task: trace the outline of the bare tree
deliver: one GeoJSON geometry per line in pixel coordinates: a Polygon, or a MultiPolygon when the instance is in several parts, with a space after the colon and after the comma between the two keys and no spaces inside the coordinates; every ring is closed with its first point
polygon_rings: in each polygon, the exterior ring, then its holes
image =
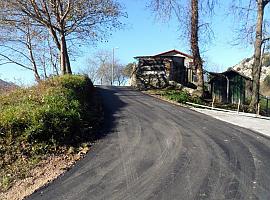
{"type": "Polygon", "coordinates": [[[99,50],[90,58],[87,59],[87,67],[83,72],[86,74],[88,74],[92,81],[96,83],[100,83],[102,85],[110,85],[112,81],[112,77],[115,82],[116,82],[118,86],[124,85],[126,82],[128,77],[126,74],[125,70],[125,66],[119,63],[118,59],[116,58],[113,59],[112,54],[112,52],[107,50],[99,50]],[[112,75],[112,64],[114,69],[113,72],[113,78],[112,75]]]}
{"type": "Polygon", "coordinates": [[[98,76],[100,80],[100,84],[109,85],[112,81],[112,54],[110,51],[106,50],[101,50],[95,53],[95,59],[98,65],[98,67],[97,76],[98,76]]]}
{"type": "Polygon", "coordinates": [[[97,83],[99,77],[98,76],[98,70],[99,66],[98,62],[94,59],[92,58],[88,58],[86,62],[86,69],[83,70],[83,73],[86,74],[87,74],[94,84],[97,83]]]}
{"type": "Polygon", "coordinates": [[[187,1],[181,0],[151,0],[151,6],[154,12],[158,13],[159,17],[163,18],[171,18],[172,15],[175,15],[179,22],[179,26],[184,30],[184,35],[189,36],[190,40],[190,46],[192,51],[194,66],[197,73],[198,80],[197,85],[197,96],[203,96],[204,92],[203,67],[203,62],[200,54],[199,41],[200,36],[209,38],[209,23],[205,23],[201,19],[206,10],[208,10],[210,14],[212,13],[216,0],[206,0],[208,1],[192,0],[187,1]]]}
{"type": "Polygon", "coordinates": [[[123,72],[125,75],[125,76],[129,78],[133,75],[134,71],[134,66],[137,64],[134,62],[132,63],[128,63],[124,68],[123,72]]]}
{"type": "Polygon", "coordinates": [[[55,73],[54,68],[58,66],[53,66],[52,60],[56,65],[57,56],[54,45],[48,44],[52,42],[47,32],[43,30],[38,27],[32,25],[31,19],[27,18],[21,24],[13,23],[13,27],[6,26],[5,22],[0,23],[0,33],[1,38],[0,53],[0,65],[11,64],[9,63],[15,64],[25,69],[33,71],[36,81],[40,81],[42,77],[47,78],[51,73],[55,73]],[[51,68],[51,70],[47,69],[51,68]]]}
{"type": "Polygon", "coordinates": [[[5,27],[1,26],[1,32],[4,33],[4,37],[2,34],[1,42],[2,40],[0,55],[1,60],[0,61],[1,65],[12,63],[34,72],[34,74],[36,81],[40,81],[40,75],[38,69],[37,62],[35,54],[35,50],[37,50],[36,41],[40,39],[42,34],[38,29],[34,29],[30,25],[31,22],[29,20],[25,20],[20,26],[16,26],[18,25],[14,23],[14,27],[4,31],[5,27]]]}
{"type": "Polygon", "coordinates": [[[254,62],[252,68],[252,92],[251,101],[249,107],[250,112],[254,112],[258,109],[260,90],[260,80],[262,64],[264,50],[263,46],[270,38],[267,31],[265,24],[265,20],[264,16],[265,8],[270,1],[270,0],[250,0],[243,6],[241,1],[233,2],[233,6],[234,10],[236,10],[238,15],[243,19],[240,31],[238,32],[243,36],[239,38],[249,41],[249,42],[254,44],[254,62]]]}
{"type": "Polygon", "coordinates": [[[72,73],[70,63],[68,47],[68,40],[74,39],[85,40],[90,39],[94,40],[105,35],[112,28],[116,28],[120,26],[118,19],[122,14],[120,4],[113,0],[42,0],[9,0],[9,1],[0,1],[0,17],[2,22],[4,21],[6,25],[13,26],[14,23],[20,24],[24,22],[25,18],[29,18],[33,21],[32,26],[37,26],[44,29],[44,28],[49,32],[55,43],[60,55],[60,63],[62,74],[72,73]]]}
{"type": "Polygon", "coordinates": [[[127,80],[129,77],[125,72],[125,66],[118,63],[117,62],[114,66],[114,80],[116,80],[118,86],[121,86],[126,84],[127,80]]]}

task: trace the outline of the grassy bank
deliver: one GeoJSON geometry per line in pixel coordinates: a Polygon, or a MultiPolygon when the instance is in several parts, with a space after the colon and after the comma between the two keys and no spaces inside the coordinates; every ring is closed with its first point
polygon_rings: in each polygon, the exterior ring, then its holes
{"type": "MultiPolygon", "coordinates": [[[[184,104],[187,102],[189,102],[207,106],[212,106],[212,102],[207,99],[203,99],[196,96],[194,96],[190,95],[187,91],[183,90],[169,89],[158,89],[154,90],[148,90],[144,92],[147,93],[163,99],[166,100],[179,103],[184,104]]],[[[261,98],[260,103],[260,115],[265,116],[269,116],[270,108],[270,100],[267,105],[267,101],[266,98],[261,98]]],[[[214,105],[215,108],[219,108],[229,110],[237,111],[238,109],[238,105],[236,104],[216,103],[214,105]]],[[[245,103],[247,104],[241,104],[239,108],[241,113],[242,112],[248,112],[249,103],[245,103]]]]}
{"type": "Polygon", "coordinates": [[[17,89],[0,96],[0,188],[0,192],[6,191],[16,180],[24,178],[28,176],[28,172],[38,164],[42,160],[51,155],[55,155],[71,153],[83,143],[93,138],[94,130],[100,124],[102,117],[102,111],[96,97],[93,85],[90,79],[84,76],[74,75],[67,75],[59,77],[55,77],[40,83],[38,85],[25,89],[17,89]]]}
{"type": "Polygon", "coordinates": [[[187,102],[191,102],[199,104],[204,104],[203,100],[200,98],[195,96],[191,96],[188,92],[183,90],[167,89],[162,89],[158,90],[148,90],[145,92],[151,95],[154,95],[159,96],[164,99],[170,100],[175,102],[184,104],[187,102]]]}

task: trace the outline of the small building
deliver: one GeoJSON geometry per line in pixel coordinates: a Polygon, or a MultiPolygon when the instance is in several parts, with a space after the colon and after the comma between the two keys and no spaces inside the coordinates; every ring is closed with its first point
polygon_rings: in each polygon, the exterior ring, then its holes
{"type": "Polygon", "coordinates": [[[151,56],[138,56],[134,58],[138,60],[138,64],[135,67],[131,83],[132,87],[133,86],[144,89],[153,88],[163,88],[169,85],[169,81],[174,81],[183,85],[187,85],[187,83],[193,81],[193,72],[192,74],[192,78],[189,78],[188,74],[191,73],[189,69],[191,69],[191,61],[192,57],[189,55],[176,50],[173,50],[151,56]]]}
{"type": "Polygon", "coordinates": [[[155,55],[156,56],[173,56],[184,57],[184,65],[186,68],[187,82],[192,83],[196,83],[197,81],[196,73],[196,69],[194,68],[193,57],[190,55],[177,50],[172,50],[165,52],[155,55]]]}
{"type": "Polygon", "coordinates": [[[220,73],[209,72],[209,90],[211,94],[213,99],[215,99],[215,102],[225,103],[236,104],[240,101],[243,104],[247,102],[247,98],[250,96],[252,83],[251,78],[248,77],[232,69],[227,70],[227,71],[220,73]]]}

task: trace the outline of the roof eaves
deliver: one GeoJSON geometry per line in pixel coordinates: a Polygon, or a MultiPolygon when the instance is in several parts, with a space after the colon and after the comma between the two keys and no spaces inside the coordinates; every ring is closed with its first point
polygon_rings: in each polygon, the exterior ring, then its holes
{"type": "Polygon", "coordinates": [[[164,52],[154,55],[155,56],[162,56],[163,54],[172,53],[170,52],[175,52],[189,58],[193,59],[193,57],[192,56],[182,52],[174,49],[175,50],[171,50],[164,52]]]}
{"type": "Polygon", "coordinates": [[[211,75],[216,76],[226,76],[226,73],[232,72],[236,73],[241,76],[249,80],[251,80],[251,78],[233,69],[227,69],[229,70],[220,73],[214,72],[207,72],[211,75]]]}
{"type": "Polygon", "coordinates": [[[222,73],[223,74],[230,72],[234,72],[247,79],[252,80],[251,78],[233,69],[228,69],[228,70],[222,73]]]}

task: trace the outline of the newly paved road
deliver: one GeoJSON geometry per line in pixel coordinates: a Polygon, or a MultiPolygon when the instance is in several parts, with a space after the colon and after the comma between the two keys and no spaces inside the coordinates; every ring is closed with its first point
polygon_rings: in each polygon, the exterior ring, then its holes
{"type": "Polygon", "coordinates": [[[252,131],[223,122],[197,112],[161,101],[128,88],[113,88],[109,87],[99,89],[105,101],[106,117],[106,127],[104,131],[105,137],[95,145],[91,152],[72,169],[47,187],[33,194],[29,199],[42,200],[79,200],[83,199],[90,200],[173,200],[210,199],[214,200],[225,199],[261,199],[270,200],[270,140],[252,131]]]}

